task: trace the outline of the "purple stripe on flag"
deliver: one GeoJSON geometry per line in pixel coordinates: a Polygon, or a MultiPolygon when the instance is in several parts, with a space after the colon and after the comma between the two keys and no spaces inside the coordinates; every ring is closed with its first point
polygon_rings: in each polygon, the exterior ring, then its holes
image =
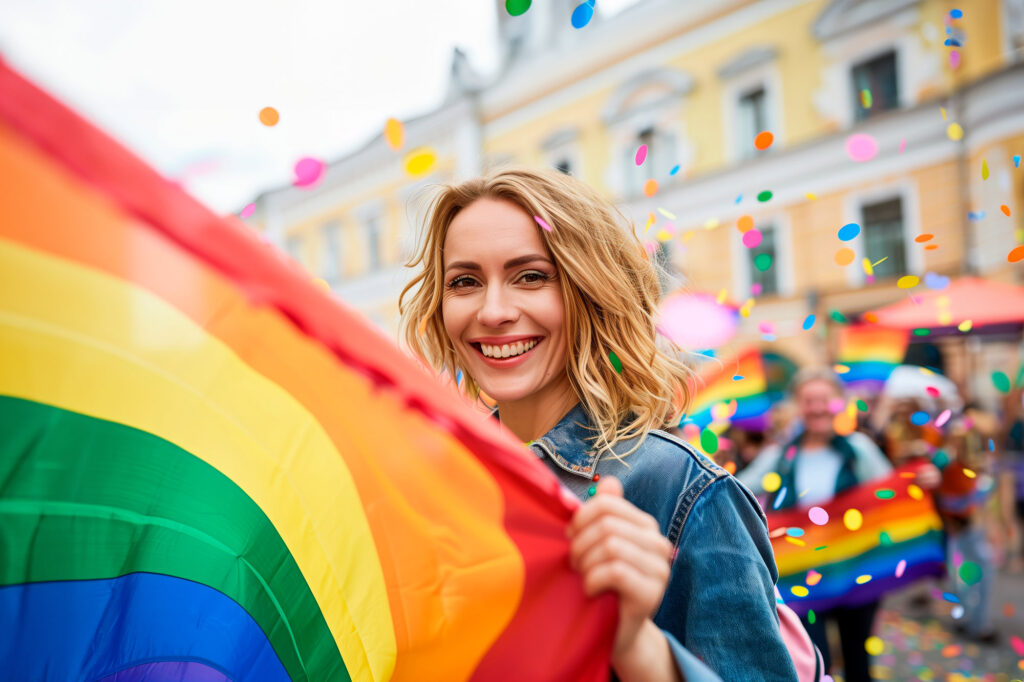
{"type": "Polygon", "coordinates": [[[103,678],[98,682],[231,682],[230,677],[210,666],[196,661],[157,661],[138,665],[122,670],[103,678]]]}

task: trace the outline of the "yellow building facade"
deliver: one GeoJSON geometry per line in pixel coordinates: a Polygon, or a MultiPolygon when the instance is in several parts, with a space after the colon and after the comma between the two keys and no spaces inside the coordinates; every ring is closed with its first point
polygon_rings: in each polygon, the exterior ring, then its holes
{"type": "Polygon", "coordinates": [[[261,195],[251,222],[329,284],[336,293],[390,331],[397,329],[397,295],[408,276],[401,264],[412,250],[431,184],[466,178],[509,163],[558,167],[590,183],[612,197],[683,287],[726,295],[749,312],[733,345],[768,342],[797,359],[828,361],[823,332],[799,334],[801,322],[812,312],[822,319],[833,309],[851,316],[906,296],[895,284],[899,276],[978,274],[1016,283],[1020,266],[1006,261],[1024,226],[1024,172],[1013,159],[1024,152],[1024,1],[974,0],[960,4],[936,0],[640,0],[613,17],[597,15],[583,30],[570,27],[575,0],[539,0],[522,16],[510,17],[501,0],[496,3],[503,66],[494,77],[481,78],[459,52],[453,60],[450,92],[441,108],[405,123],[406,143],[401,153],[389,148],[382,136],[329,166],[323,182],[313,190],[286,188],[261,195]],[[404,153],[423,146],[433,149],[438,159],[427,177],[411,178],[403,166],[404,153]],[[870,161],[853,160],[846,149],[852,135],[867,136],[878,148],[870,161]],[[757,248],[747,248],[737,224],[746,215],[764,237],[757,248]],[[860,224],[861,235],[847,244],[836,238],[840,226],[860,224]],[[775,139],[765,151],[754,148],[754,136],[769,130],[775,139]],[[835,263],[836,252],[845,246],[855,253],[849,266],[835,263]],[[648,159],[638,167],[634,155],[641,144],[648,145],[648,159]],[[755,258],[766,253],[772,264],[762,270],[755,258]],[[863,261],[877,264],[868,277],[863,261]]]}

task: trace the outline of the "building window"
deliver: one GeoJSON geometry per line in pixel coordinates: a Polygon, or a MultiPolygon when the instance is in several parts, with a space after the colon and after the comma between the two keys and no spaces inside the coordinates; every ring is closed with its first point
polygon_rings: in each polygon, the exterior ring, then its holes
{"type": "Polygon", "coordinates": [[[555,161],[553,165],[555,169],[564,174],[571,175],[572,173],[572,165],[570,160],[566,157],[560,157],[555,161]]]}
{"type": "Polygon", "coordinates": [[[341,225],[336,219],[324,224],[321,229],[323,246],[321,268],[321,276],[329,285],[334,286],[340,282],[341,240],[341,225]]]}
{"type": "Polygon", "coordinates": [[[897,76],[896,53],[891,51],[855,65],[852,70],[852,76],[854,119],[859,122],[870,117],[899,107],[899,96],[897,76]],[[866,101],[865,91],[870,93],[870,102],[866,101]],[[864,107],[869,103],[871,107],[864,107]]]}
{"type": "Polygon", "coordinates": [[[777,244],[776,240],[776,229],[769,225],[758,228],[762,235],[762,240],[757,247],[747,249],[747,262],[752,292],[760,288],[758,295],[773,295],[779,293],[777,244]],[[768,258],[759,258],[762,254],[766,254],[768,258]]]}
{"type": "Polygon", "coordinates": [[[901,276],[906,273],[906,250],[902,201],[898,198],[862,206],[862,224],[865,240],[865,256],[872,264],[874,276],[878,278],[901,276]]]}
{"type": "Polygon", "coordinates": [[[632,144],[625,151],[626,176],[629,180],[627,186],[628,195],[634,196],[642,193],[645,183],[650,179],[655,179],[661,182],[668,180],[671,169],[676,164],[675,159],[676,153],[674,136],[653,127],[649,127],[640,131],[632,144]],[[636,152],[641,145],[647,145],[647,157],[641,167],[637,168],[636,163],[636,152]]]}
{"type": "Polygon", "coordinates": [[[754,140],[757,134],[768,129],[766,92],[763,86],[756,87],[739,95],[737,110],[739,129],[740,150],[742,158],[749,158],[759,153],[754,146],[754,140]]]}
{"type": "Polygon", "coordinates": [[[381,267],[380,252],[381,247],[380,243],[381,233],[380,218],[376,215],[366,218],[365,225],[367,256],[366,260],[368,271],[372,272],[377,270],[381,267]]]}

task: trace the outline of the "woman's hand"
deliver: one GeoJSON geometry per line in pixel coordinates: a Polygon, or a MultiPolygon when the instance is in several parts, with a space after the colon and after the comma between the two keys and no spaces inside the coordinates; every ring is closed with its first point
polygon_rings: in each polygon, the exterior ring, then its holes
{"type": "Polygon", "coordinates": [[[640,641],[655,633],[665,639],[650,620],[662,601],[670,577],[673,546],[661,533],[656,520],[624,499],[622,485],[616,478],[601,478],[597,488],[598,493],[575,512],[567,531],[570,541],[570,559],[574,568],[582,574],[585,592],[591,597],[607,590],[614,590],[619,596],[619,620],[612,657],[613,666],[619,669],[615,662],[636,659],[635,654],[651,644],[640,641]]]}

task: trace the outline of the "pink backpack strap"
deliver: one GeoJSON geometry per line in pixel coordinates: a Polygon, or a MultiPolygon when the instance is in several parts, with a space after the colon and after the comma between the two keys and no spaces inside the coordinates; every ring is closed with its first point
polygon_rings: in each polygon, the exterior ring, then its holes
{"type": "MultiPolygon", "coordinates": [[[[821,654],[810,638],[798,616],[778,598],[777,603],[777,608],[782,638],[794,664],[799,682],[819,682],[824,674],[823,661],[821,654]]],[[[776,588],[776,595],[779,596],[776,588]]]]}

